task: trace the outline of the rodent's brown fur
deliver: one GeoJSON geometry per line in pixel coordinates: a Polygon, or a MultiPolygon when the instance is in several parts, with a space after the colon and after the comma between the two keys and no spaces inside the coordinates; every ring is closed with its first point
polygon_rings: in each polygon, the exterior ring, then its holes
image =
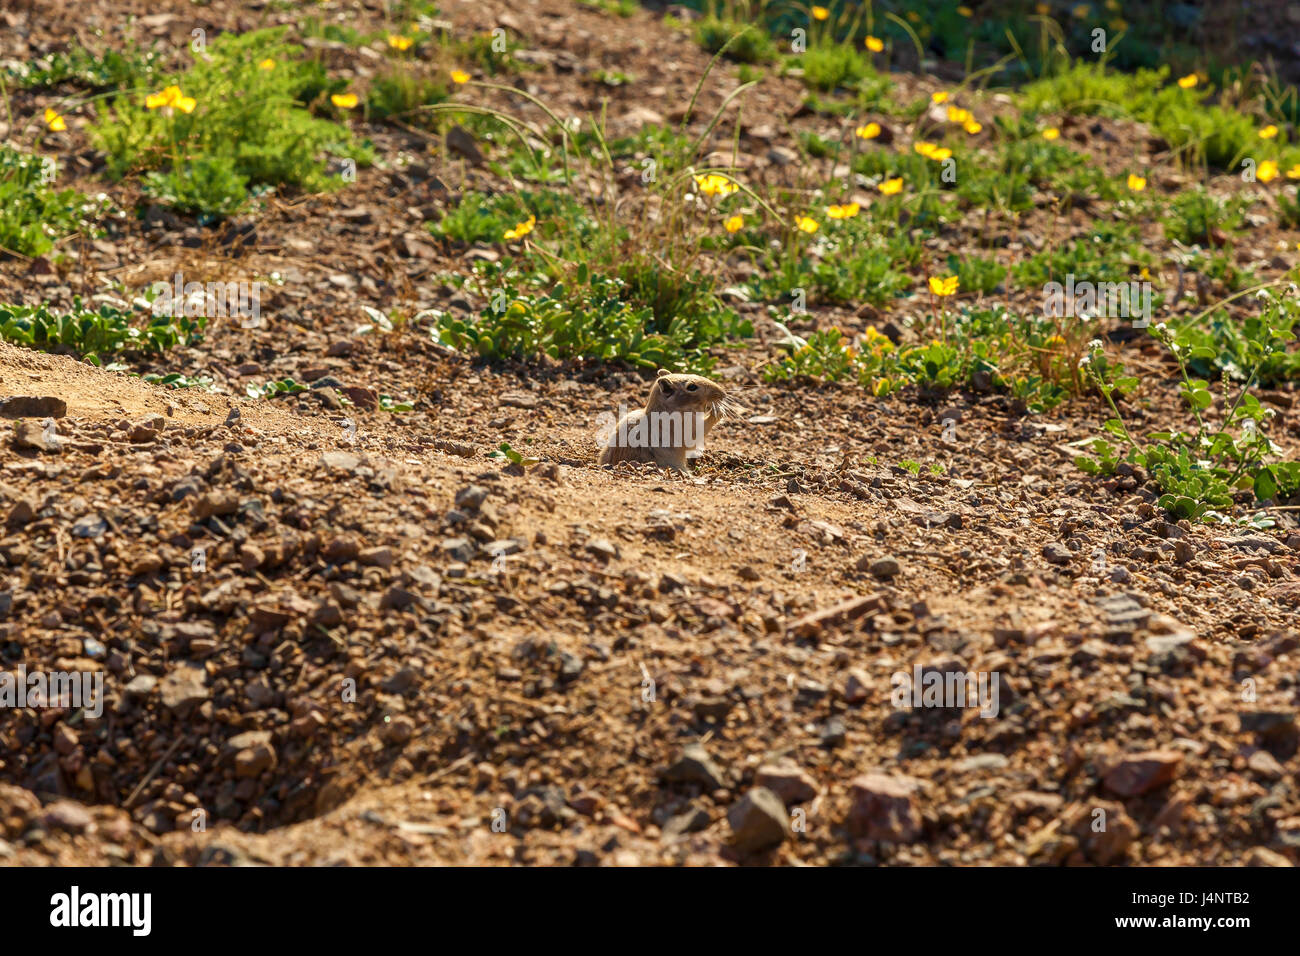
{"type": "Polygon", "coordinates": [[[686,472],[689,451],[697,456],[704,450],[704,440],[717,422],[740,409],[722,387],[702,376],[687,374],[673,374],[661,369],[652,387],[645,407],[628,413],[618,423],[616,430],[600,453],[599,465],[614,465],[621,461],[654,462],[658,466],[686,472]],[[701,432],[696,441],[688,443],[684,432],[670,429],[670,444],[660,446],[632,443],[620,445],[620,437],[634,434],[639,424],[649,413],[703,414],[701,432]]]}

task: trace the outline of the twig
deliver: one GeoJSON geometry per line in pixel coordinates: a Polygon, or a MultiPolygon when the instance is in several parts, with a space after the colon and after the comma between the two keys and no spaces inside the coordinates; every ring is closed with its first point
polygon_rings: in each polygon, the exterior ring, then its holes
{"type": "Polygon", "coordinates": [[[171,746],[155,764],[122,806],[124,810],[129,809],[137,797],[159,771],[165,762],[179,746],[183,740],[183,736],[178,736],[171,746]]]}

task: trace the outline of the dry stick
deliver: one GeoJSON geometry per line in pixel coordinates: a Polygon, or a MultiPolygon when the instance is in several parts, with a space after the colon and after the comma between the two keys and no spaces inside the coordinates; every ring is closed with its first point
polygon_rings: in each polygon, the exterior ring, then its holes
{"type": "Polygon", "coordinates": [[[177,738],[164,754],[154,765],[123,805],[123,809],[129,809],[136,798],[156,775],[164,763],[178,747],[184,738],[178,736],[177,738]]]}

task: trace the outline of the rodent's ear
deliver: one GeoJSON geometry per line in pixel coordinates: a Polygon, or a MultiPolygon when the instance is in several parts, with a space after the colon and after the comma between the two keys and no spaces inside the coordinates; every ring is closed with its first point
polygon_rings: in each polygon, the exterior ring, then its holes
{"type": "Polygon", "coordinates": [[[664,369],[658,369],[656,378],[662,378],[671,374],[668,370],[664,369]]]}

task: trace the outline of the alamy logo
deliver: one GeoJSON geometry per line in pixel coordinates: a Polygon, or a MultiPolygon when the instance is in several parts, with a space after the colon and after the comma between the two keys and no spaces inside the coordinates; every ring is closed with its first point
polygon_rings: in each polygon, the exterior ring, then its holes
{"type": "Polygon", "coordinates": [[[219,318],[236,316],[243,328],[256,328],[262,325],[260,303],[261,283],[240,281],[200,283],[183,281],[182,273],[177,272],[172,283],[156,282],[149,288],[156,294],[151,307],[155,316],[219,318]]]}
{"type": "Polygon", "coordinates": [[[967,672],[930,669],[923,671],[921,665],[915,664],[912,675],[900,670],[891,676],[892,686],[891,703],[898,708],[961,708],[979,706],[981,718],[997,717],[999,710],[1000,676],[998,672],[967,672]]]}
{"type": "Polygon", "coordinates": [[[1064,285],[1056,281],[1049,282],[1043,287],[1044,303],[1044,316],[1053,318],[1070,317],[1133,319],[1135,329],[1149,326],[1152,310],[1152,294],[1151,283],[1143,281],[1093,283],[1087,280],[1076,281],[1074,274],[1068,274],[1064,285]]]}
{"type": "Polygon", "coordinates": [[[703,412],[657,411],[644,413],[629,424],[627,405],[621,404],[617,418],[607,411],[597,415],[597,423],[600,427],[597,440],[600,447],[651,448],[687,448],[687,458],[697,458],[703,453],[696,448],[704,441],[707,415],[703,412]]]}
{"type": "Polygon", "coordinates": [[[147,936],[151,933],[151,893],[81,893],[78,886],[73,885],[69,893],[56,893],[51,898],[50,925],[56,927],[127,927],[132,929],[134,937],[147,936]]]}
{"type": "Polygon", "coordinates": [[[104,674],[100,672],[28,672],[25,665],[20,664],[16,673],[0,672],[0,708],[45,708],[49,707],[84,708],[88,716],[95,718],[102,716],[104,700],[104,674]]]}

